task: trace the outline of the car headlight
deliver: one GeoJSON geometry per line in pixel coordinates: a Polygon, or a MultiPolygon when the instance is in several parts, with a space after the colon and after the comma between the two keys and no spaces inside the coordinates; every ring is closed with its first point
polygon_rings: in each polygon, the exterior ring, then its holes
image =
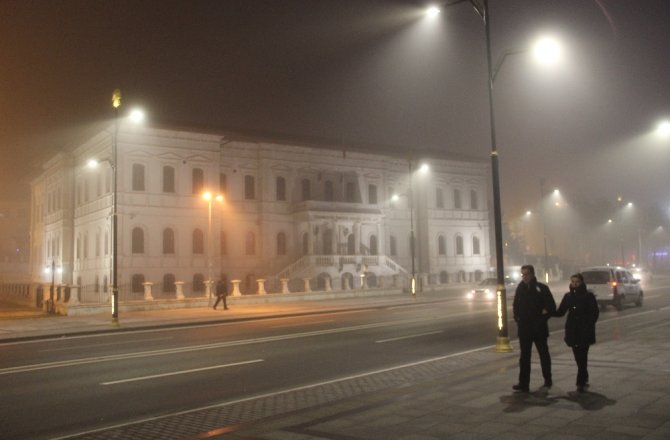
{"type": "Polygon", "coordinates": [[[474,291],[469,291],[471,292],[466,293],[466,298],[469,299],[474,299],[474,291]]]}

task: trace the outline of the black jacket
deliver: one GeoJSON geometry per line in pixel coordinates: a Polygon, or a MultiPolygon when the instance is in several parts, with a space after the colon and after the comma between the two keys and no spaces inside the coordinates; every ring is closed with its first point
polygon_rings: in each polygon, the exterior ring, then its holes
{"type": "Polygon", "coordinates": [[[571,288],[570,292],[565,294],[554,316],[560,317],[568,313],[565,325],[565,333],[564,340],[568,346],[586,346],[596,343],[595,332],[595,324],[599,316],[599,308],[595,297],[592,292],[588,291],[585,285],[581,285],[578,289],[571,288]]]}
{"type": "Polygon", "coordinates": [[[556,305],[550,290],[545,284],[540,283],[534,278],[529,284],[522,282],[517,286],[513,302],[513,315],[518,327],[518,335],[520,338],[539,337],[548,337],[549,333],[547,320],[556,313],[556,305]],[[546,314],[541,312],[546,309],[546,314]]]}

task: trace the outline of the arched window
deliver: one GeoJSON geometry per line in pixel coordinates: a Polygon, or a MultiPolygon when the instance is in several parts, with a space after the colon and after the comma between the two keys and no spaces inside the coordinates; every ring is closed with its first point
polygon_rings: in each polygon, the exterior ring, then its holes
{"type": "Polygon", "coordinates": [[[376,235],[371,235],[369,239],[369,247],[370,255],[378,255],[378,241],[376,235]]]}
{"type": "Polygon", "coordinates": [[[455,188],[453,192],[454,198],[454,209],[462,209],[462,207],[461,192],[459,188],[455,188]]]}
{"type": "Polygon", "coordinates": [[[170,166],[163,166],[163,192],[168,193],[175,193],[175,169],[170,166]]]}
{"type": "Polygon", "coordinates": [[[302,199],[303,201],[310,200],[311,198],[311,183],[309,179],[303,179],[301,183],[302,191],[302,199]]]}
{"type": "Polygon", "coordinates": [[[203,192],[204,188],[204,171],[199,168],[194,168],[192,171],[192,194],[199,194],[203,192]]]}
{"type": "Polygon", "coordinates": [[[248,200],[254,200],[255,198],[255,181],[254,177],[250,175],[246,175],[245,178],[245,199],[248,200]]]}
{"type": "Polygon", "coordinates": [[[140,274],[133,274],[132,279],[132,293],[143,293],[144,291],[144,287],[143,283],[145,282],[145,278],[144,275],[140,274]]]}
{"type": "Polygon", "coordinates": [[[472,240],[472,243],[473,255],[480,255],[480,241],[478,237],[476,236],[474,236],[472,240]]]}
{"type": "Polygon", "coordinates": [[[135,227],[132,231],[132,254],[141,254],[145,252],[144,241],[144,233],[143,229],[139,227],[135,227]]]}
{"type": "Polygon", "coordinates": [[[246,255],[255,255],[256,253],[256,244],[255,235],[253,232],[249,232],[246,234],[245,241],[245,251],[246,255]]]}
{"type": "Polygon", "coordinates": [[[446,241],[444,236],[440,235],[438,238],[438,255],[446,255],[446,241]]]}
{"type": "Polygon", "coordinates": [[[132,191],[145,191],[145,169],[144,165],[140,164],[133,164],[132,169],[132,191]]]}
{"type": "Polygon", "coordinates": [[[324,200],[327,201],[334,201],[334,189],[332,181],[328,180],[326,180],[324,186],[324,200]]]}
{"type": "Polygon", "coordinates": [[[163,275],[162,291],[165,293],[172,293],[176,292],[176,288],[175,283],[176,280],[174,275],[170,273],[163,275]]]}
{"type": "Polygon", "coordinates": [[[193,292],[196,293],[204,292],[205,290],[204,276],[203,275],[198,273],[199,274],[194,274],[193,279],[193,292]]]}
{"type": "Polygon", "coordinates": [[[203,231],[199,229],[194,229],[192,236],[192,254],[204,254],[204,236],[203,231]]]}
{"type": "Polygon", "coordinates": [[[439,209],[443,209],[444,207],[444,197],[442,188],[436,188],[436,208],[439,209]]]}
{"type": "Polygon", "coordinates": [[[276,200],[279,201],[285,201],[286,199],[286,182],[284,177],[280,176],[276,178],[276,200]]]}
{"type": "Polygon", "coordinates": [[[390,255],[393,256],[397,256],[397,240],[395,236],[391,235],[390,238],[390,255]]]}
{"type": "Polygon", "coordinates": [[[279,232],[276,237],[277,243],[276,242],[277,247],[277,255],[286,255],[286,236],[283,232],[279,232]]]}
{"type": "Polygon", "coordinates": [[[375,185],[370,184],[368,187],[368,203],[371,204],[377,204],[378,200],[377,193],[377,186],[375,185]]]}
{"type": "Polygon", "coordinates": [[[163,232],[163,254],[175,254],[175,242],[174,231],[170,228],[166,228],[163,232]]]}
{"type": "Polygon", "coordinates": [[[463,237],[459,235],[457,235],[455,239],[456,241],[456,255],[462,256],[464,254],[463,237]]]}
{"type": "Polygon", "coordinates": [[[478,197],[478,193],[475,189],[471,189],[470,192],[470,206],[472,210],[476,210],[479,209],[478,197]]]}

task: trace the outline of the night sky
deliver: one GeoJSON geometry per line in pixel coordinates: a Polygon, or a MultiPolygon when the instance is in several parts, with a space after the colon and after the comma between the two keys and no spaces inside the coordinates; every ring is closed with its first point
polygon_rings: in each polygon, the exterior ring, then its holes
{"type": "MultiPolygon", "coordinates": [[[[209,1],[135,0],[0,0],[0,177],[2,198],[29,199],[28,177],[37,170],[31,166],[112,117],[111,95],[114,88],[122,88],[125,110],[140,104],[147,113],[149,123],[252,131],[318,139],[334,143],[369,144],[439,150],[488,159],[490,147],[484,27],[481,19],[467,2],[446,9],[433,21],[422,16],[419,1],[323,0],[227,0],[209,1]]],[[[504,214],[512,215],[540,198],[539,180],[544,177],[547,187],[560,187],[566,197],[614,198],[619,195],[642,204],[670,204],[670,139],[661,140],[650,134],[659,119],[670,116],[670,56],[670,0],[490,0],[494,63],[506,50],[528,46],[538,35],[549,32],[565,43],[562,64],[552,69],[538,67],[526,54],[506,58],[495,83],[495,110],[504,214]]]]}

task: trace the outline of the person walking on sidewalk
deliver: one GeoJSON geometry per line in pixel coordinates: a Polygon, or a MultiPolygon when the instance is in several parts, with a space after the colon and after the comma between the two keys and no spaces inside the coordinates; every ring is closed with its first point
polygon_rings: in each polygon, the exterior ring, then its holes
{"type": "Polygon", "coordinates": [[[222,278],[217,282],[215,290],[217,298],[216,302],[214,304],[213,309],[216,310],[217,305],[223,300],[224,310],[228,310],[227,301],[226,299],[228,294],[227,288],[227,284],[222,278]]]}
{"type": "Polygon", "coordinates": [[[588,290],[581,273],[577,273],[571,276],[570,291],[565,294],[554,316],[561,317],[568,313],[565,325],[565,333],[564,340],[567,345],[571,347],[578,370],[576,384],[578,392],[583,392],[588,385],[589,376],[587,367],[589,346],[596,342],[595,331],[595,324],[599,317],[599,308],[594,294],[588,290]]]}
{"type": "Polygon", "coordinates": [[[519,370],[519,382],[513,386],[514,391],[529,392],[532,347],[534,343],[540,357],[542,373],[544,380],[544,387],[549,388],[553,385],[551,369],[551,360],[547,342],[549,335],[547,320],[556,312],[556,305],[550,290],[547,285],[538,282],[535,276],[535,268],[531,265],[523,265],[521,269],[522,282],[517,286],[513,302],[513,316],[518,328],[518,334],[520,347],[519,370]]]}

